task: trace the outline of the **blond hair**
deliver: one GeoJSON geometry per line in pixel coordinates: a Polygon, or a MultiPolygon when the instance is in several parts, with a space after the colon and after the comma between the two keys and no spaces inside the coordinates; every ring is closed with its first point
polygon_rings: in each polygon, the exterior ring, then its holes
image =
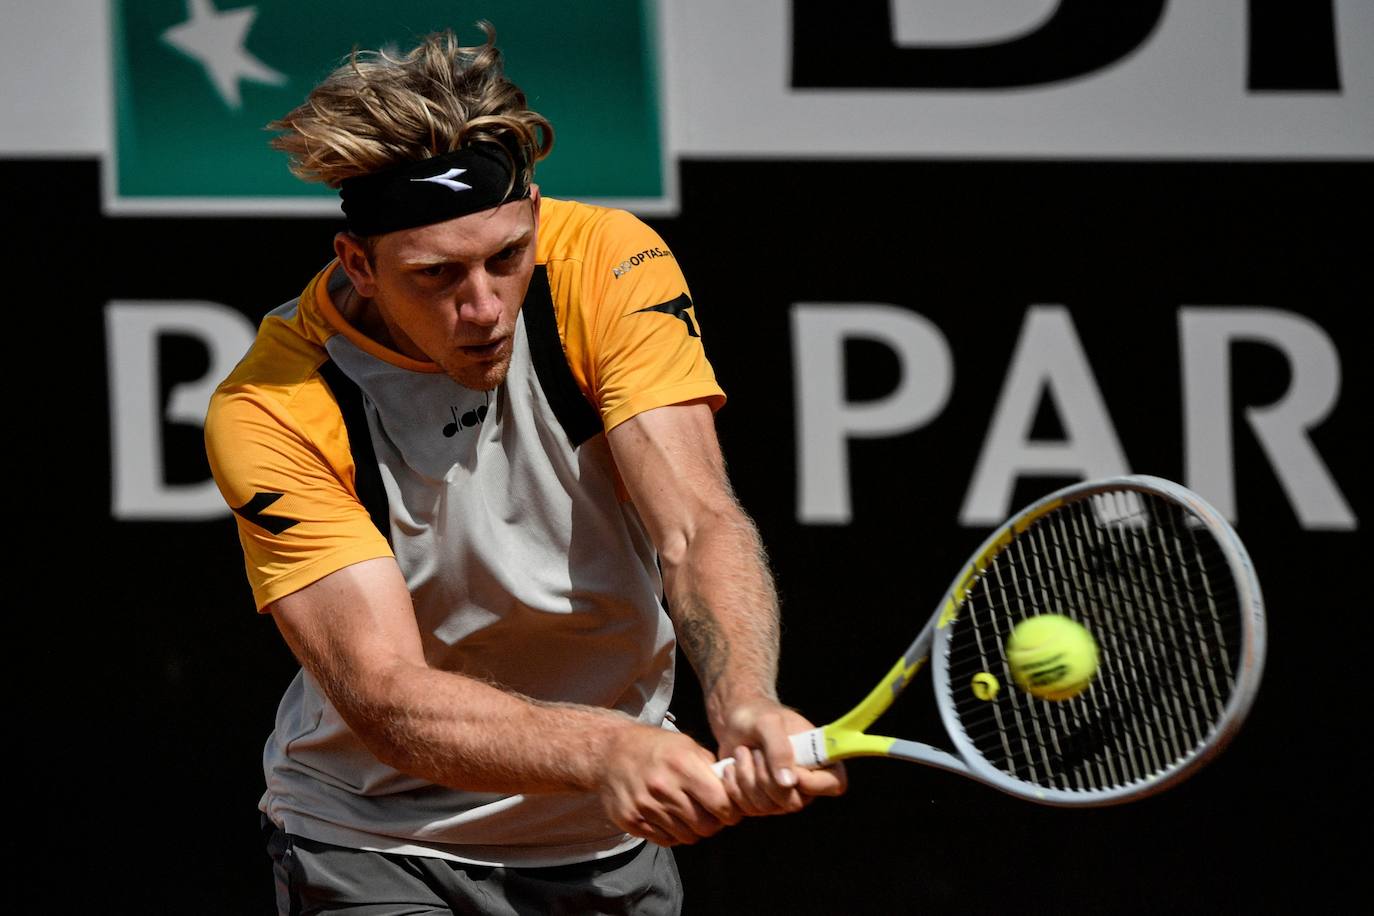
{"type": "Polygon", "coordinates": [[[546,156],[553,144],[553,129],[547,119],[528,108],[525,94],[504,76],[501,52],[495,47],[495,31],[488,22],[478,22],[487,42],[475,47],[462,47],[452,30],[431,34],[411,51],[395,59],[383,51],[353,51],[346,61],[312,91],[304,103],[282,118],[269,124],[267,129],[279,132],[270,145],[289,154],[291,172],[301,179],[337,187],[344,179],[372,173],[407,161],[421,160],[478,143],[492,144],[510,159],[514,181],[527,188],[533,176],[534,163],[546,156]]]}

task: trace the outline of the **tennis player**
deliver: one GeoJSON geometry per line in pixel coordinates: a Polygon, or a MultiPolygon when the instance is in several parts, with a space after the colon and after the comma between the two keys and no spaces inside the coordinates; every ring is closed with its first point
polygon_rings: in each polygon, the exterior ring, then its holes
{"type": "Polygon", "coordinates": [[[678,913],[681,889],[669,847],[707,837],[747,816],[798,811],[811,797],[843,792],[842,772],[796,768],[787,735],[811,726],[775,696],[779,610],[756,529],[732,496],[712,421],[724,398],[702,349],[703,330],[675,256],[655,233],[628,213],[541,197],[532,172],[552,146],[553,130],[506,78],[489,28],[484,46],[461,47],[451,32],[432,36],[403,57],[359,52],[273,127],[298,176],[339,188],[348,227],[334,238],[334,257],[294,299],[267,315],[251,350],[213,397],[207,424],[207,449],[219,488],[235,513],[256,607],[271,615],[303,668],[284,694],[265,752],[266,791],[261,804],[281,912],[678,913]],[[674,730],[668,711],[679,645],[702,682],[716,753],[674,730]],[[726,753],[739,761],[719,779],[710,764],[726,753]]]}

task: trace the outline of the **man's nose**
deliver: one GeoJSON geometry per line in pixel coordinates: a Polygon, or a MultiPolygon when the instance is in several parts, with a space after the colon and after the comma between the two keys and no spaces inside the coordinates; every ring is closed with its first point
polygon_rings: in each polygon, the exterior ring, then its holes
{"type": "Polygon", "coordinates": [[[470,276],[470,282],[467,286],[465,299],[460,303],[459,316],[464,322],[484,326],[491,326],[499,323],[502,312],[502,304],[490,276],[481,271],[470,276]]]}

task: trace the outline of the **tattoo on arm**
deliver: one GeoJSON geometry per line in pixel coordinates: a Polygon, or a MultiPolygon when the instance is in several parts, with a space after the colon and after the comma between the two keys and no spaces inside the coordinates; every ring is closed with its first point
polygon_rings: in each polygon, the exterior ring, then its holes
{"type": "Polygon", "coordinates": [[[675,623],[679,641],[697,673],[703,691],[709,693],[726,668],[730,654],[729,647],[714,616],[697,594],[690,594],[687,600],[675,609],[675,623]]]}

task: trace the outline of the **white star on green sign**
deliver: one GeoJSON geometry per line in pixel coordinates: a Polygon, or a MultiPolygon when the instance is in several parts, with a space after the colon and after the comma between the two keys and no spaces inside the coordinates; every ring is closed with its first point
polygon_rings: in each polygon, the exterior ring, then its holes
{"type": "Polygon", "coordinates": [[[236,110],[242,106],[238,82],[243,79],[279,86],[287,81],[287,76],[271,68],[247,51],[245,45],[246,37],[257,15],[255,6],[222,12],[214,8],[208,0],[187,0],[189,20],[165,30],[162,40],[201,64],[226,105],[236,110]]]}
{"type": "Polygon", "coordinates": [[[194,0],[108,0],[112,18],[113,141],[107,159],[111,177],[104,185],[110,212],[339,215],[339,198],[328,186],[300,181],[289,171],[287,158],[271,147],[265,126],[292,110],[355,49],[383,48],[397,58],[430,33],[452,28],[464,44],[480,44],[484,37],[475,22],[483,19],[495,22],[511,78],[526,92],[531,105],[557,127],[555,154],[538,164],[538,181],[545,194],[661,212],[672,204],[660,113],[662,87],[657,78],[657,7],[668,0],[599,0],[595,3],[550,3],[544,0],[194,0]]]}

